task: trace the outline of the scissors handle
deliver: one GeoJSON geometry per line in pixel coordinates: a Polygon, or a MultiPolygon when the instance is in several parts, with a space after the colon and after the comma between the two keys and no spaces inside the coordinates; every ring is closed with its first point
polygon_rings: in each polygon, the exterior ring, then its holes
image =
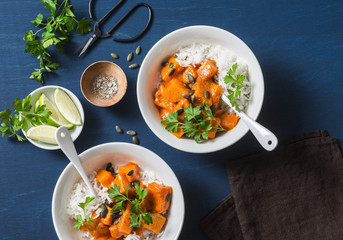
{"type": "Polygon", "coordinates": [[[114,41],[121,42],[130,42],[135,40],[141,37],[147,29],[149,26],[151,21],[152,15],[152,10],[150,6],[148,4],[144,3],[138,3],[125,14],[105,35],[109,35],[119,26],[138,8],[140,7],[144,7],[148,9],[149,14],[147,23],[143,30],[136,36],[128,39],[123,39],[113,38],[114,41]]]}

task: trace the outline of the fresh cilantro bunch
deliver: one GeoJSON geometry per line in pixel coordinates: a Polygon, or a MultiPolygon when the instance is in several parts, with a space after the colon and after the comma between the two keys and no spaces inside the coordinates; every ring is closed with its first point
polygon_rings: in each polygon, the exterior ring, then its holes
{"type": "Polygon", "coordinates": [[[86,33],[92,30],[90,26],[91,20],[87,20],[84,18],[78,21],[71,9],[73,5],[70,5],[68,0],[64,0],[59,5],[56,0],[41,0],[45,5],[45,9],[50,10],[51,14],[46,20],[43,20],[43,15],[39,12],[35,20],[31,21],[35,27],[40,27],[40,29],[35,32],[31,30],[27,31],[23,39],[27,42],[25,52],[30,53],[39,60],[40,68],[38,68],[31,74],[30,79],[36,79],[40,84],[44,84],[43,72],[52,72],[53,70],[58,68],[59,64],[51,61],[51,56],[47,49],[49,46],[54,45],[59,51],[64,52],[64,46],[69,40],[70,33],[76,28],[76,31],[80,34],[86,33]],[[41,40],[39,39],[37,34],[41,32],[41,40]]]}
{"type": "Polygon", "coordinates": [[[237,99],[241,96],[241,90],[244,86],[245,88],[247,86],[243,84],[244,79],[245,81],[245,76],[243,75],[236,75],[236,71],[238,64],[236,63],[234,64],[233,64],[230,70],[229,70],[224,78],[224,82],[227,84],[231,84],[230,85],[232,89],[228,89],[228,94],[227,96],[230,101],[230,102],[235,109],[239,112],[241,111],[237,103],[237,99]]]}
{"type": "Polygon", "coordinates": [[[210,107],[205,103],[203,107],[204,111],[202,111],[200,106],[193,107],[191,103],[190,106],[184,109],[185,114],[184,117],[184,122],[178,121],[178,112],[170,113],[166,119],[160,122],[165,126],[166,130],[176,133],[179,127],[181,128],[187,137],[193,138],[197,143],[201,143],[202,140],[208,140],[208,133],[212,131],[220,132],[222,131],[226,131],[219,123],[215,118],[210,107]],[[210,121],[215,121],[217,126],[212,125],[210,121]]]}
{"type": "Polygon", "coordinates": [[[144,206],[144,202],[145,198],[147,195],[147,190],[143,188],[137,183],[135,185],[135,191],[137,195],[135,199],[131,199],[128,197],[128,193],[130,185],[131,184],[128,184],[126,190],[125,195],[121,194],[120,192],[120,188],[119,186],[115,184],[114,189],[112,186],[107,192],[109,193],[109,197],[115,201],[115,205],[113,207],[111,211],[119,210],[121,211],[125,210],[125,208],[123,204],[127,201],[131,204],[131,209],[132,213],[130,215],[130,227],[141,227],[142,220],[144,220],[144,223],[148,225],[152,223],[153,221],[151,215],[151,213],[147,212],[144,211],[140,206],[144,206]]]}
{"type": "Polygon", "coordinates": [[[91,219],[90,218],[90,214],[87,215],[86,213],[86,209],[87,205],[95,199],[95,197],[86,197],[86,198],[85,202],[79,204],[78,206],[83,209],[84,217],[84,221],[79,213],[77,216],[77,220],[74,224],[74,228],[79,229],[80,231],[80,227],[85,224],[87,225],[94,230],[96,230],[90,224],[95,222],[91,219]]]}
{"type": "Polygon", "coordinates": [[[45,105],[39,106],[35,109],[35,113],[31,112],[32,106],[30,102],[31,96],[32,95],[28,95],[28,96],[20,101],[18,97],[12,104],[13,109],[14,107],[14,111],[7,109],[0,112],[0,116],[1,122],[0,130],[3,138],[7,133],[10,136],[16,136],[19,141],[23,141],[27,139],[17,133],[20,129],[27,130],[29,122],[34,126],[40,125],[46,122],[51,113],[48,109],[45,108],[45,105]]]}

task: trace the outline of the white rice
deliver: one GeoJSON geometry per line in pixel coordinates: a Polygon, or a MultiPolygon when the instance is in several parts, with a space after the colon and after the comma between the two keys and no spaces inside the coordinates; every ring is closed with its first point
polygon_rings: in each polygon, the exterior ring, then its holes
{"type": "Polygon", "coordinates": [[[243,75],[246,77],[243,84],[248,86],[241,89],[241,95],[237,102],[239,107],[242,111],[246,111],[248,105],[251,97],[251,85],[249,80],[248,71],[248,65],[243,60],[238,57],[231,51],[219,45],[206,44],[202,43],[192,43],[192,44],[185,46],[179,48],[176,54],[176,60],[182,67],[186,67],[192,64],[194,66],[201,63],[206,60],[212,59],[216,62],[218,69],[218,73],[215,77],[215,79],[225,92],[229,89],[233,90],[230,84],[225,84],[224,78],[229,70],[233,64],[237,63],[238,65],[236,72],[237,75],[243,75]]]}
{"type": "MultiPolygon", "coordinates": [[[[82,209],[78,206],[80,202],[84,202],[87,196],[91,197],[92,195],[90,191],[84,181],[81,178],[73,187],[71,192],[68,197],[66,210],[67,214],[70,219],[77,220],[77,215],[81,215],[84,221],[84,214],[82,209]]],[[[94,199],[86,208],[86,214],[91,216],[94,211],[107,199],[111,201],[109,197],[107,192],[108,188],[104,187],[96,180],[95,176],[96,172],[93,172],[89,177],[91,183],[96,193],[97,193],[98,199],[94,199]]],[[[128,235],[124,240],[157,240],[162,236],[163,232],[157,235],[145,229],[141,238],[135,233],[128,235]]],[[[145,171],[140,171],[141,182],[146,185],[155,182],[159,184],[164,184],[156,175],[153,171],[147,170],[145,171]]],[[[93,239],[89,232],[83,230],[82,235],[83,239],[93,239]]],[[[96,217],[100,215],[102,209],[98,209],[96,217]]],[[[114,169],[117,173],[118,168],[114,169]]]]}

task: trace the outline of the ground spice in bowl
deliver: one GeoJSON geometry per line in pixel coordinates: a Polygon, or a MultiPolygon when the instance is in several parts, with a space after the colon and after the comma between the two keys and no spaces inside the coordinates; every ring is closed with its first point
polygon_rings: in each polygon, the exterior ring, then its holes
{"type": "Polygon", "coordinates": [[[118,89],[117,79],[113,76],[112,75],[108,75],[105,73],[101,73],[95,77],[91,82],[91,91],[97,98],[106,99],[113,97],[116,93],[117,93],[118,89]]]}
{"type": "Polygon", "coordinates": [[[112,106],[121,100],[125,94],[127,89],[127,81],[126,76],[123,70],[116,64],[112,62],[106,61],[100,61],[92,64],[86,68],[81,77],[80,87],[83,94],[86,99],[95,106],[106,107],[112,106]]]}

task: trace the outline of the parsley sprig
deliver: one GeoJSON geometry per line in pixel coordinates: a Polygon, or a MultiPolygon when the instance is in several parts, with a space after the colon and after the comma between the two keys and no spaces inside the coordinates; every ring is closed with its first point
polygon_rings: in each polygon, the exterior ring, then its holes
{"type": "Polygon", "coordinates": [[[113,207],[111,211],[119,210],[121,211],[125,210],[124,202],[129,202],[131,205],[131,209],[132,213],[130,215],[130,227],[141,227],[142,220],[144,220],[144,223],[148,225],[152,223],[153,221],[150,213],[143,210],[142,207],[144,204],[145,197],[147,196],[147,190],[143,188],[137,183],[135,185],[135,191],[137,195],[135,199],[131,199],[128,197],[128,193],[130,185],[128,183],[125,194],[120,193],[120,187],[116,184],[112,188],[108,189],[109,197],[115,201],[115,205],[113,207]]]}
{"type": "Polygon", "coordinates": [[[79,231],[81,226],[86,224],[87,225],[94,230],[95,230],[93,226],[90,224],[95,222],[91,219],[90,218],[90,214],[87,215],[86,213],[86,209],[87,205],[95,199],[95,197],[86,197],[86,199],[84,203],[80,202],[78,206],[83,209],[84,217],[84,221],[79,213],[77,216],[77,220],[74,224],[74,228],[79,229],[79,231]]]}
{"type": "Polygon", "coordinates": [[[184,122],[178,121],[178,112],[170,113],[166,119],[160,122],[165,126],[166,130],[176,133],[179,127],[182,129],[187,137],[192,137],[197,143],[201,143],[202,140],[208,140],[208,133],[215,131],[217,132],[226,131],[219,123],[213,115],[211,108],[205,103],[202,111],[200,106],[193,107],[191,103],[190,106],[184,109],[185,114],[184,117],[184,122]],[[211,121],[215,121],[217,126],[211,124],[211,121]]]}
{"type": "Polygon", "coordinates": [[[239,112],[241,111],[237,102],[237,100],[241,95],[241,90],[244,86],[245,88],[247,86],[243,84],[244,79],[245,81],[245,76],[243,75],[237,75],[236,72],[238,65],[236,62],[235,64],[233,64],[230,70],[229,70],[224,78],[224,82],[227,84],[231,84],[230,85],[232,89],[227,89],[228,93],[228,95],[227,96],[230,101],[230,102],[235,109],[239,112]]]}
{"type": "Polygon", "coordinates": [[[29,123],[34,126],[40,125],[46,122],[51,113],[48,109],[45,108],[45,105],[39,106],[35,109],[35,112],[31,112],[32,106],[30,102],[31,96],[32,95],[28,95],[28,96],[20,101],[17,97],[14,102],[12,102],[13,111],[9,109],[0,112],[0,116],[1,122],[0,130],[2,133],[2,138],[6,135],[12,136],[16,136],[19,141],[23,141],[27,139],[17,133],[20,129],[27,130],[29,126],[29,123]]]}
{"type": "Polygon", "coordinates": [[[30,53],[39,60],[40,68],[38,68],[31,74],[30,79],[36,79],[40,85],[44,83],[43,73],[50,72],[58,68],[59,64],[51,61],[51,55],[46,49],[53,44],[59,51],[64,52],[64,46],[69,40],[70,33],[76,28],[76,31],[80,34],[86,33],[92,30],[90,26],[91,20],[87,20],[84,18],[78,21],[71,9],[73,5],[70,5],[68,0],[64,0],[59,5],[56,0],[41,0],[45,5],[45,9],[50,10],[51,14],[44,22],[43,16],[40,12],[35,19],[30,23],[33,23],[35,27],[40,27],[40,29],[35,32],[31,30],[27,31],[23,39],[27,42],[25,52],[30,53]],[[39,41],[37,34],[42,31],[40,40],[39,41]]]}

